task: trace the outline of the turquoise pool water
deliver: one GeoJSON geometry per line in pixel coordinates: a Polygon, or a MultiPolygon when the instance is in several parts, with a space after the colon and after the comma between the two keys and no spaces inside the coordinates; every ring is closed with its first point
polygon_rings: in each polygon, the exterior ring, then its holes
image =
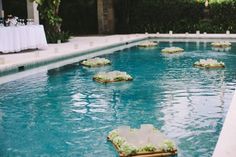
{"type": "Polygon", "coordinates": [[[179,149],[178,157],[210,157],[213,151],[234,92],[236,83],[236,44],[227,52],[218,52],[211,50],[210,43],[161,42],[157,49],[140,49],[135,47],[104,56],[112,61],[112,65],[100,68],[85,68],[77,64],[71,65],[30,76],[26,78],[0,85],[0,157],[14,156],[31,157],[37,156],[68,157],[80,156],[91,157],[113,157],[117,155],[111,144],[106,141],[106,137],[109,131],[121,125],[129,125],[133,127],[138,127],[144,123],[152,124],[163,132],[169,137],[176,141],[179,149]],[[126,71],[134,77],[134,82],[107,84],[100,84],[91,80],[92,76],[99,71],[109,71],[116,70],[126,71]],[[192,67],[193,63],[202,58],[213,58],[225,62],[227,68],[216,70],[205,70],[192,67]],[[180,55],[166,56],[160,53],[161,49],[169,45],[178,46],[183,48],[187,51],[180,55]]]}

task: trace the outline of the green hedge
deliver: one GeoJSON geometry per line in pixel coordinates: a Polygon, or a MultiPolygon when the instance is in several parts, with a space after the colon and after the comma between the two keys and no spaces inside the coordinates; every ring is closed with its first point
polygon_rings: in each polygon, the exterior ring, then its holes
{"type": "MultiPolygon", "coordinates": [[[[236,33],[236,0],[210,0],[209,9],[209,20],[204,20],[204,4],[205,0],[115,0],[115,13],[116,25],[115,23],[116,33],[126,33],[161,32],[166,33],[170,30],[172,30],[176,33],[193,32],[200,30],[201,32],[216,33],[225,33],[226,30],[230,30],[231,32],[236,33]]],[[[96,34],[98,33],[97,10],[97,0],[61,0],[60,15],[63,19],[62,28],[64,31],[69,32],[73,35],[79,35],[96,34]]],[[[26,5],[26,0],[3,0],[3,6],[6,13],[16,15],[22,18],[26,18],[27,14],[26,5]]]]}
{"type": "Polygon", "coordinates": [[[225,32],[225,30],[229,30],[234,33],[236,33],[236,0],[228,0],[222,1],[224,0],[217,0],[220,2],[218,3],[211,3],[210,6],[210,12],[211,20],[212,20],[210,24],[214,29],[212,29],[212,32],[216,33],[225,32]]]}
{"type": "Polygon", "coordinates": [[[116,27],[118,33],[127,33],[160,32],[165,33],[172,29],[175,33],[194,32],[199,29],[201,32],[218,33],[222,33],[229,29],[232,32],[236,32],[236,0],[211,0],[209,7],[209,20],[204,19],[204,8],[205,10],[204,0],[120,0],[116,5],[116,27]]]}
{"type": "Polygon", "coordinates": [[[97,34],[98,32],[97,12],[97,0],[61,0],[60,15],[60,16],[63,20],[62,25],[62,29],[65,31],[69,32],[73,35],[86,34],[97,34]]]}

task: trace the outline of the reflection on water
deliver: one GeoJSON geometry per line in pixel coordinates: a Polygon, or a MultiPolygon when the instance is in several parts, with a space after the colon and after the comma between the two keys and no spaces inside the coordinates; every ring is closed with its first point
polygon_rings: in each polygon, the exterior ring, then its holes
{"type": "Polygon", "coordinates": [[[133,127],[138,127],[142,124],[149,123],[160,129],[169,137],[175,140],[179,148],[179,157],[186,157],[199,156],[206,157],[211,156],[216,143],[236,85],[235,43],[228,52],[217,52],[211,49],[210,43],[192,42],[160,42],[158,47],[154,49],[140,49],[136,47],[104,56],[112,61],[112,65],[99,68],[85,68],[77,64],[60,68],[12,82],[0,86],[0,156],[105,156],[118,156],[111,145],[106,140],[107,133],[117,127],[123,125],[129,125],[133,127]],[[134,81],[130,82],[115,83],[106,85],[97,83],[91,79],[94,74],[100,71],[109,71],[116,70],[126,71],[134,77],[134,81]],[[194,62],[205,58],[211,58],[223,61],[226,65],[226,69],[210,70],[205,70],[192,67],[194,62]],[[166,55],[159,53],[161,49],[170,45],[185,48],[185,52],[178,55],[166,55]]]}
{"type": "Polygon", "coordinates": [[[231,50],[231,47],[221,47],[223,48],[217,47],[212,47],[212,50],[215,51],[223,52],[227,52],[231,50]]]}

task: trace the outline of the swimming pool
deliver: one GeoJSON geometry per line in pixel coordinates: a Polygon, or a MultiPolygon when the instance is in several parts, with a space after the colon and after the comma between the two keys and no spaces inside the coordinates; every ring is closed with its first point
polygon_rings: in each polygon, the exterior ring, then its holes
{"type": "Polygon", "coordinates": [[[70,65],[34,75],[18,80],[3,84],[0,88],[0,156],[89,156],[117,156],[111,144],[106,141],[107,132],[121,125],[129,125],[133,127],[138,127],[144,123],[149,123],[158,128],[177,143],[180,157],[200,156],[205,157],[211,156],[218,138],[221,128],[235,89],[236,78],[236,44],[234,43],[228,52],[218,52],[211,49],[210,43],[188,42],[161,42],[156,49],[140,49],[135,47],[103,56],[112,61],[112,65],[100,68],[85,68],[77,64],[70,65]],[[92,76],[99,71],[109,71],[116,70],[126,71],[134,77],[134,82],[117,83],[104,85],[92,81],[92,76]],[[202,58],[213,58],[225,62],[227,68],[215,70],[205,70],[192,67],[193,63],[202,58]],[[187,51],[182,54],[169,56],[161,54],[160,50],[169,45],[182,47],[187,51]]]}

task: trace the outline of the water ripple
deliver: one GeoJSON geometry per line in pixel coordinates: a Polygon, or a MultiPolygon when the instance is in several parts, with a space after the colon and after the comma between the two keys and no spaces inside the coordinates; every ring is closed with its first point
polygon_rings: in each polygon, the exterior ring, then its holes
{"type": "Polygon", "coordinates": [[[138,127],[144,123],[150,123],[161,130],[169,137],[176,141],[179,149],[179,157],[187,157],[198,156],[207,157],[211,156],[223,123],[236,86],[236,67],[235,63],[236,57],[234,44],[230,52],[216,52],[212,51],[209,43],[201,43],[161,42],[157,49],[140,49],[136,47],[109,55],[104,56],[112,61],[112,66],[91,69],[82,67],[78,64],[60,68],[12,82],[0,86],[0,156],[88,156],[118,156],[111,145],[106,140],[107,133],[118,126],[123,125],[129,125],[133,127],[138,127]],[[96,83],[91,79],[94,74],[100,71],[108,71],[117,70],[126,71],[134,77],[134,82],[107,84],[107,85],[96,83]],[[219,70],[205,70],[192,67],[193,63],[202,58],[215,58],[225,62],[227,68],[219,70]],[[186,48],[184,54],[172,56],[160,54],[160,49],[170,45],[186,48]]]}

